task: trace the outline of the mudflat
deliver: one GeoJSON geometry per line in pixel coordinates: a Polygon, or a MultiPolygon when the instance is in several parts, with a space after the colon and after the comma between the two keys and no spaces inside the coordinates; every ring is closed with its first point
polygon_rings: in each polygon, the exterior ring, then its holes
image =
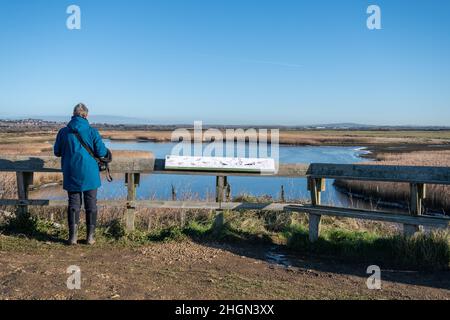
{"type": "Polygon", "coordinates": [[[240,244],[198,243],[191,241],[159,243],[144,246],[128,247],[111,244],[89,247],[82,245],[73,248],[53,243],[37,243],[33,240],[23,239],[19,249],[9,247],[8,243],[18,239],[0,235],[0,299],[450,299],[450,272],[445,271],[429,273],[382,270],[382,290],[368,290],[367,285],[366,265],[341,263],[325,258],[306,257],[287,252],[289,264],[278,264],[266,257],[271,248],[265,245],[240,244]],[[66,286],[68,275],[66,271],[71,264],[81,268],[81,290],[69,290],[66,286]]]}

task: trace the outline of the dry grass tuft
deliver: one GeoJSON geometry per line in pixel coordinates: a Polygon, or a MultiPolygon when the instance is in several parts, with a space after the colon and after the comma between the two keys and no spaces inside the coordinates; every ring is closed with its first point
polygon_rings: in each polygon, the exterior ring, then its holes
{"type": "Polygon", "coordinates": [[[141,158],[148,159],[153,157],[152,153],[147,151],[131,150],[111,150],[113,158],[141,158]]]}
{"type": "Polygon", "coordinates": [[[0,199],[4,199],[9,198],[9,199],[14,198],[17,194],[16,179],[16,175],[13,173],[7,173],[4,172],[0,173],[0,199]]]}

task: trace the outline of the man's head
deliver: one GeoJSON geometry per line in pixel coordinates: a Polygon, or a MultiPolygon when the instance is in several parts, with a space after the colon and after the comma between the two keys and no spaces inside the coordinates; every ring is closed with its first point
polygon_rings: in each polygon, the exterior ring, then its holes
{"type": "Polygon", "coordinates": [[[89,110],[88,109],[83,103],[78,103],[74,108],[73,112],[73,116],[79,116],[83,118],[87,118],[89,110]]]}

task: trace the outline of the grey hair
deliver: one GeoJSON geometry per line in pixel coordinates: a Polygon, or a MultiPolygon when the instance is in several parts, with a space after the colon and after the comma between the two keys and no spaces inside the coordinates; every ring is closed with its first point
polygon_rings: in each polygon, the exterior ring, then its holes
{"type": "Polygon", "coordinates": [[[75,116],[79,116],[85,118],[88,116],[88,112],[89,112],[88,108],[83,103],[79,103],[74,107],[73,114],[75,116]]]}

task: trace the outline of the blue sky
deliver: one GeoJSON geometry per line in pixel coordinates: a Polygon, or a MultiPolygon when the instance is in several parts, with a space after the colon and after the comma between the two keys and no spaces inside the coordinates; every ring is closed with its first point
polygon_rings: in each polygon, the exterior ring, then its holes
{"type": "Polygon", "coordinates": [[[345,122],[377,124],[450,125],[450,1],[372,0],[313,1],[255,0],[74,0],[70,1],[42,0],[0,0],[0,116],[69,114],[77,102],[85,102],[94,114],[102,114],[148,118],[157,123],[191,123],[195,120],[202,120],[206,123],[253,124],[307,124],[345,122]],[[382,30],[368,30],[366,26],[366,10],[369,4],[378,4],[382,12],[382,30]],[[66,9],[71,3],[81,7],[81,30],[67,30],[66,25],[66,9]]]}

